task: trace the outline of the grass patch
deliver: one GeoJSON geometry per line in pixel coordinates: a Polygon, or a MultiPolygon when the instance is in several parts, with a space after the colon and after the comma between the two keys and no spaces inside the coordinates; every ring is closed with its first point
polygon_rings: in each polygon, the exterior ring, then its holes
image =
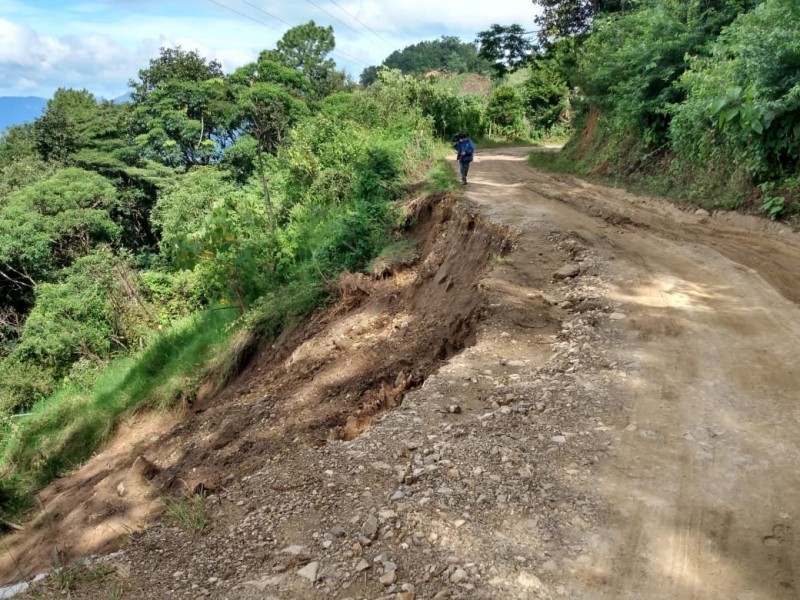
{"type": "Polygon", "coordinates": [[[432,193],[444,191],[451,191],[457,189],[459,185],[457,176],[452,164],[445,157],[443,152],[441,157],[436,159],[426,175],[423,190],[428,193],[432,193]]]}
{"type": "Polygon", "coordinates": [[[553,172],[569,173],[584,176],[588,176],[588,170],[586,166],[582,161],[573,159],[563,151],[557,151],[553,152],[533,152],[528,155],[527,160],[534,167],[553,172]]]}
{"type": "Polygon", "coordinates": [[[531,146],[533,142],[527,139],[515,139],[511,140],[504,138],[495,138],[486,136],[488,137],[481,137],[474,141],[477,150],[488,149],[496,149],[518,147],[531,146]]]}
{"type": "Polygon", "coordinates": [[[5,517],[14,517],[31,506],[33,495],[40,487],[85,462],[111,435],[120,419],[143,407],[165,409],[181,398],[190,396],[207,374],[206,366],[224,346],[232,334],[230,326],[237,314],[231,310],[207,310],[179,321],[138,354],[115,361],[102,373],[94,386],[88,389],[72,384],[34,405],[26,416],[5,420],[0,441],[0,513],[5,517]]]}
{"type": "Polygon", "coordinates": [[[174,498],[166,496],[162,497],[165,507],[165,511],[164,516],[166,520],[175,524],[193,535],[197,535],[208,529],[211,521],[205,494],[189,494],[182,497],[174,498]]]}

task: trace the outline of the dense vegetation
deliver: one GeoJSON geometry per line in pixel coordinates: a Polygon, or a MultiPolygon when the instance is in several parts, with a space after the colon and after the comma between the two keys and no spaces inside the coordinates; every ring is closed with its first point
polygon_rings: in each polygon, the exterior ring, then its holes
{"type": "Polygon", "coordinates": [[[221,369],[232,338],[244,331],[270,337],[324,300],[341,270],[363,270],[393,237],[400,219],[394,201],[433,153],[432,120],[421,111],[422,94],[417,81],[388,70],[370,89],[353,91],[328,57],[335,44],[332,31],[310,23],[290,30],[274,49],[263,52],[257,61],[226,75],[218,63],[181,49],[164,49],[131,82],[132,102],[119,105],[98,100],[86,91],[59,89],[35,123],[11,128],[0,140],[0,512],[8,516],[26,505],[36,488],[86,459],[111,432],[119,417],[143,406],[167,406],[192,394],[213,369],[221,369]]]}
{"type": "Polygon", "coordinates": [[[382,70],[390,69],[414,76],[417,81],[414,93],[425,114],[432,117],[437,135],[448,137],[460,131],[468,131],[473,137],[490,139],[494,141],[532,141],[551,136],[564,136],[567,127],[569,90],[561,77],[547,64],[541,70],[535,60],[534,47],[530,34],[519,24],[505,26],[494,24],[489,29],[479,32],[473,44],[454,37],[443,37],[439,40],[423,41],[392,53],[381,65],[366,68],[361,76],[361,86],[368,86],[377,80],[382,70]]]}
{"type": "MultiPolygon", "coordinates": [[[[800,213],[800,151],[800,4],[792,0],[640,0],[636,2],[578,2],[563,0],[535,0],[547,9],[541,19],[546,50],[536,59],[537,71],[555,86],[569,87],[576,133],[564,156],[535,159],[591,173],[617,177],[709,207],[757,209],[771,218],[792,217],[800,213]]],[[[551,102],[543,97],[543,104],[556,107],[555,96],[551,102]]]]}
{"type": "MultiPolygon", "coordinates": [[[[475,44],[464,42],[459,38],[452,36],[444,36],[437,40],[423,41],[392,52],[384,61],[381,66],[399,70],[403,73],[419,75],[433,71],[452,73],[480,73],[488,71],[491,64],[479,55],[475,44]]],[[[369,67],[361,74],[361,85],[368,85],[374,82],[380,69],[376,67],[369,67]]]]}

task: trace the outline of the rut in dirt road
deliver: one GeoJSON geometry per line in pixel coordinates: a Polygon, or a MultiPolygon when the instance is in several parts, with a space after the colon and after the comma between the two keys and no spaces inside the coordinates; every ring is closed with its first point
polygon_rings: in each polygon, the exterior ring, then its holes
{"type": "Polygon", "coordinates": [[[523,152],[485,153],[476,168],[470,195],[495,221],[523,227],[538,221],[574,231],[592,246],[609,269],[611,297],[622,302],[626,318],[618,323],[624,338],[619,359],[633,367],[627,382],[620,386],[630,423],[618,437],[615,455],[602,464],[595,482],[612,519],[595,532],[587,559],[570,577],[570,587],[579,598],[664,598],[775,599],[800,597],[800,549],[794,532],[800,518],[800,395],[800,369],[797,358],[800,336],[800,247],[797,236],[760,220],[732,215],[699,216],[682,212],[664,202],[642,199],[617,190],[593,186],[570,177],[549,175],[535,171],[522,162],[523,152]]]}

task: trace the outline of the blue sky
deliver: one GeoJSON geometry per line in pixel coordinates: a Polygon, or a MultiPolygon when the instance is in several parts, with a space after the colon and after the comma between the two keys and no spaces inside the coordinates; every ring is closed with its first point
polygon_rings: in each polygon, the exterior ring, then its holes
{"type": "Polygon", "coordinates": [[[262,49],[273,47],[287,28],[313,19],[317,24],[334,26],[337,40],[336,63],[357,78],[365,66],[380,63],[391,51],[419,41],[452,34],[471,42],[477,32],[494,23],[532,26],[535,10],[530,0],[405,0],[399,3],[380,0],[90,0],[79,1],[23,0],[0,0],[0,96],[50,96],[59,87],[85,88],[100,96],[111,98],[127,92],[127,81],[166,45],[199,50],[205,57],[218,59],[227,72],[254,59],[262,49]]]}

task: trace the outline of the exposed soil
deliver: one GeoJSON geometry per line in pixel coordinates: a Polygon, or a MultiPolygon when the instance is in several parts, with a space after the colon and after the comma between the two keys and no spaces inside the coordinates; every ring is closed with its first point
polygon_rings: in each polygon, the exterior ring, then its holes
{"type": "MultiPolygon", "coordinates": [[[[169,520],[127,537],[121,553],[87,560],[70,581],[52,575],[26,592],[31,598],[63,597],[65,586],[75,598],[305,598],[630,598],[797,599],[800,555],[793,522],[800,517],[799,431],[800,241],[791,231],[758,219],[727,214],[694,214],[663,201],[536,171],[526,164],[524,148],[479,153],[464,200],[429,199],[418,206],[419,261],[383,272],[385,279],[345,277],[342,301],[260,353],[232,386],[128,454],[106,478],[107,502],[123,507],[127,493],[113,492],[125,465],[144,455],[134,473],[170,494],[198,489],[207,494],[207,530],[194,534],[169,520]]],[[[17,567],[30,572],[47,569],[49,552],[8,537],[17,567]]],[[[49,546],[67,554],[76,528],[59,530],[69,511],[63,509],[47,526],[59,535],[49,546]]],[[[64,479],[62,497],[81,497],[85,490],[64,479]]],[[[19,579],[6,555],[6,578],[19,579]]]]}

